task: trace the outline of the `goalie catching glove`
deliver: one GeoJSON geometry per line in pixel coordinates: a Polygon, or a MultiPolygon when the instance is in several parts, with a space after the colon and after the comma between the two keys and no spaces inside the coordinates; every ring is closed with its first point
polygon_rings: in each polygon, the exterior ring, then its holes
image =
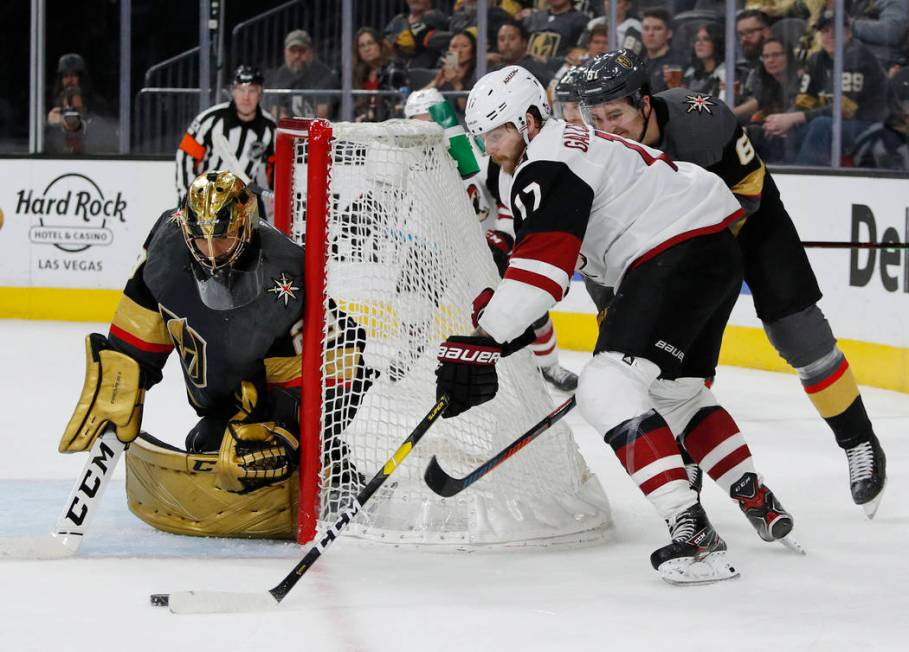
{"type": "Polygon", "coordinates": [[[141,373],[139,363],[127,355],[113,349],[104,335],[94,333],[86,336],[86,374],[80,399],[60,441],[58,449],[62,454],[89,450],[98,436],[110,425],[115,429],[117,438],[122,442],[129,443],[138,436],[141,424],[145,391],[141,386],[141,373]]]}
{"type": "Polygon", "coordinates": [[[215,485],[223,490],[235,493],[246,493],[288,478],[296,468],[299,457],[299,439],[286,428],[274,421],[260,422],[246,422],[255,412],[258,402],[258,393],[254,384],[244,380],[235,396],[237,412],[229,422],[223,436],[215,469],[215,485]]]}

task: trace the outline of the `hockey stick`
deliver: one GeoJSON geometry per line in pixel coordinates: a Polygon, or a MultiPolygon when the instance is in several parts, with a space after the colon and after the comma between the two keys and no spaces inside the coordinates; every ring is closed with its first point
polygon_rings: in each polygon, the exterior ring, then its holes
{"type": "Polygon", "coordinates": [[[319,542],[313,545],[306,554],[283,580],[270,590],[259,592],[221,592],[187,591],[168,594],[154,594],[150,596],[152,606],[168,606],[171,612],[179,614],[200,613],[232,613],[265,610],[277,606],[341,532],[356,516],[368,501],[407,456],[449,404],[448,396],[442,396],[396,451],[356,497],[350,507],[346,509],[319,542]]]}
{"type": "Polygon", "coordinates": [[[855,242],[825,241],[803,241],[801,244],[806,248],[820,248],[843,249],[904,249],[909,248],[909,243],[903,243],[899,242],[895,243],[855,242]]]}
{"type": "Polygon", "coordinates": [[[0,538],[0,558],[11,559],[58,559],[72,556],[78,551],[84,534],[97,510],[98,505],[122,453],[126,445],[118,440],[114,431],[109,429],[96,439],[83,469],[76,481],[65,504],[64,510],[50,535],[29,537],[0,538]]]}
{"type": "Polygon", "coordinates": [[[436,493],[444,497],[452,497],[465,489],[483,477],[527,445],[557,422],[576,406],[576,397],[572,396],[529,430],[496,455],[463,478],[456,478],[451,476],[442,469],[435,455],[430,461],[424,474],[424,479],[427,485],[436,493]]]}

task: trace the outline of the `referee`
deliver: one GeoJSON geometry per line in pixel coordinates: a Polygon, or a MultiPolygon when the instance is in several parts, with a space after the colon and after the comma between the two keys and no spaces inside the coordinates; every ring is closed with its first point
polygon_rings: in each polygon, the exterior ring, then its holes
{"type": "Polygon", "coordinates": [[[176,154],[176,185],[178,205],[182,202],[188,187],[199,174],[206,170],[228,170],[237,175],[243,174],[262,189],[272,188],[276,122],[272,116],[260,108],[263,86],[263,75],[258,69],[247,65],[241,65],[235,71],[231,92],[231,101],[212,106],[198,115],[183,136],[176,154]],[[240,170],[233,169],[230,154],[237,160],[240,170]],[[224,142],[217,135],[223,136],[229,153],[224,152],[224,142]]]}

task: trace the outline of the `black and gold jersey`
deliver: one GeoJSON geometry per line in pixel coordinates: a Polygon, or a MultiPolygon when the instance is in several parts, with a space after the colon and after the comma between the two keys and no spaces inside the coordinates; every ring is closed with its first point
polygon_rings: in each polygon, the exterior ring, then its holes
{"type": "Polygon", "coordinates": [[[661,141],[653,146],[663,151],[673,160],[694,163],[718,175],[738,198],[748,216],[759,208],[766,174],[765,166],[733,113],[722,100],[706,94],[693,92],[684,88],[676,88],[659,93],[652,98],[654,113],[660,127],[661,141]]]}

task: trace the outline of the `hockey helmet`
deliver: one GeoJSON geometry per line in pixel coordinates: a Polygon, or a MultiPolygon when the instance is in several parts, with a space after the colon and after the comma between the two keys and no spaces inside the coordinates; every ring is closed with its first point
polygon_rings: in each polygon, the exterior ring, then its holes
{"type": "Polygon", "coordinates": [[[239,178],[229,171],[209,171],[198,176],[191,185],[177,218],[187,246],[195,259],[203,269],[211,273],[229,266],[237,260],[250,241],[259,221],[257,199],[239,178]],[[219,243],[229,239],[236,239],[226,251],[219,243]],[[197,240],[205,240],[207,252],[199,248],[197,240]]]}
{"type": "Polygon", "coordinates": [[[264,77],[261,71],[257,67],[243,64],[239,66],[235,71],[233,79],[233,83],[236,85],[243,85],[250,84],[262,86],[264,83],[264,77]]]}
{"type": "Polygon", "coordinates": [[[480,136],[508,123],[513,124],[526,142],[528,142],[526,113],[531,106],[535,106],[544,122],[553,114],[545,90],[538,80],[527,70],[519,66],[511,65],[487,74],[476,83],[469,94],[465,113],[465,120],[469,131],[475,136],[480,136]]]}
{"type": "Polygon", "coordinates": [[[553,94],[555,102],[580,102],[579,85],[584,76],[585,66],[573,66],[565,72],[555,85],[553,94]]]}
{"type": "Polygon", "coordinates": [[[594,59],[585,69],[578,88],[582,104],[588,107],[627,97],[631,99],[633,105],[640,108],[643,95],[650,95],[649,81],[644,61],[631,50],[622,48],[605,53],[594,59]]]}
{"type": "Polygon", "coordinates": [[[419,115],[428,114],[431,106],[444,102],[445,100],[439,91],[435,88],[430,87],[412,92],[408,97],[404,109],[405,117],[409,119],[419,115]]]}

